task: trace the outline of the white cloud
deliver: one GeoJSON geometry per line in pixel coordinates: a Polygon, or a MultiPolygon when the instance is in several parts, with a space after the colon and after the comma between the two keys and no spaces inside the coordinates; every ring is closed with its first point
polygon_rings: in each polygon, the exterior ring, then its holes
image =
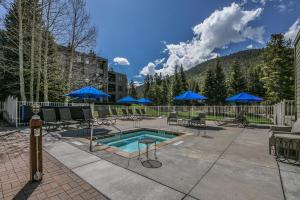
{"type": "Polygon", "coordinates": [[[140,87],[139,86],[143,85],[143,83],[138,81],[135,81],[133,82],[136,87],[140,87]]]}
{"type": "Polygon", "coordinates": [[[144,75],[144,76],[148,74],[150,75],[154,75],[156,72],[155,67],[156,69],[156,65],[152,62],[150,62],[140,71],[140,75],[144,75]]]}
{"type": "Polygon", "coordinates": [[[290,39],[291,41],[295,41],[294,40],[297,34],[300,29],[300,19],[298,18],[292,25],[289,29],[284,35],[285,39],[288,40],[290,39]]]}
{"type": "Polygon", "coordinates": [[[245,48],[249,49],[253,49],[254,48],[252,44],[249,45],[245,48]]]}
{"type": "Polygon", "coordinates": [[[258,18],[264,9],[260,8],[252,10],[244,10],[241,6],[236,3],[232,3],[231,5],[220,10],[216,10],[207,18],[201,23],[193,27],[194,36],[192,40],[175,44],[166,44],[166,52],[168,53],[168,57],[163,64],[163,68],[157,70],[155,62],[151,62],[141,70],[140,74],[144,75],[147,74],[162,73],[162,75],[173,74],[175,65],[182,65],[186,71],[187,70],[205,61],[218,56],[218,54],[214,52],[215,49],[224,47],[232,43],[238,43],[250,39],[260,43],[264,43],[263,39],[264,29],[263,27],[258,27],[254,28],[248,25],[248,23],[258,18]]]}
{"type": "Polygon", "coordinates": [[[277,6],[275,7],[280,11],[278,12],[282,12],[286,11],[287,7],[285,4],[280,4],[277,6]]]}
{"type": "Polygon", "coordinates": [[[158,65],[164,62],[165,60],[165,58],[160,58],[162,59],[157,59],[153,62],[157,65],[158,65]]]}
{"type": "Polygon", "coordinates": [[[140,78],[144,77],[140,74],[133,76],[136,78],[140,78]]]}
{"type": "Polygon", "coordinates": [[[123,65],[128,65],[126,66],[130,65],[130,64],[127,58],[121,57],[116,57],[112,60],[116,63],[114,64],[123,65]]]}

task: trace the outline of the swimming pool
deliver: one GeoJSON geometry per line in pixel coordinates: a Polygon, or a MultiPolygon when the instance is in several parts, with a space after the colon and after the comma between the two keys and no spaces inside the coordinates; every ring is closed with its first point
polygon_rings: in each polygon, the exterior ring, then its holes
{"type": "MultiPolygon", "coordinates": [[[[162,131],[146,130],[140,130],[138,131],[134,131],[122,134],[121,136],[115,136],[97,141],[97,143],[106,145],[117,148],[123,151],[128,153],[132,153],[138,151],[138,141],[142,139],[148,138],[156,140],[157,145],[158,144],[176,137],[177,135],[167,132],[162,131]]],[[[142,144],[140,144],[140,148],[141,150],[146,148],[146,145],[142,144]]]]}

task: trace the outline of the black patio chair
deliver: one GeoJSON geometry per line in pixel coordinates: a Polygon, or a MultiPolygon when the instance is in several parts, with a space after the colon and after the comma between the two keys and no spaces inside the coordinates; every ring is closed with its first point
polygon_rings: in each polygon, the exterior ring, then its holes
{"type": "Polygon", "coordinates": [[[42,108],[43,122],[45,126],[47,132],[49,132],[50,128],[52,127],[56,129],[61,125],[63,124],[62,122],[57,120],[56,117],[55,109],[53,108],[42,108]]]}
{"type": "Polygon", "coordinates": [[[169,113],[169,115],[167,119],[167,124],[171,124],[169,123],[174,122],[177,124],[178,120],[178,117],[176,112],[173,112],[169,113]]]}
{"type": "Polygon", "coordinates": [[[142,108],[141,111],[144,117],[150,118],[151,116],[152,115],[147,114],[144,108],[142,108]]]}
{"type": "Polygon", "coordinates": [[[70,108],[59,108],[60,120],[63,124],[65,126],[73,125],[78,124],[82,123],[78,120],[73,120],[71,116],[70,108]]]}
{"type": "Polygon", "coordinates": [[[116,118],[109,117],[109,113],[108,110],[104,109],[105,110],[98,110],[96,111],[98,115],[97,119],[96,120],[99,125],[101,124],[106,125],[112,125],[116,124],[116,118]]]}

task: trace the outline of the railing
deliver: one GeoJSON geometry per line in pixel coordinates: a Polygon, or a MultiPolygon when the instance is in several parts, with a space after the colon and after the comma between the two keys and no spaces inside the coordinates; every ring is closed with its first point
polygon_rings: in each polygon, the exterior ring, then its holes
{"type": "MultiPolygon", "coordinates": [[[[98,105],[92,106],[92,110],[96,109],[99,110],[110,110],[115,108],[118,114],[122,116],[122,109],[127,109],[131,108],[133,111],[137,108],[144,108],[147,114],[155,117],[164,116],[168,116],[170,112],[177,112],[180,118],[186,118],[198,116],[198,113],[202,112],[206,113],[207,120],[220,120],[226,118],[235,118],[243,110],[249,123],[258,124],[268,124],[291,125],[295,120],[295,101],[284,101],[274,105],[243,105],[235,106],[237,105],[215,106],[133,106],[111,105],[98,105]]],[[[24,117],[24,113],[30,112],[30,106],[35,102],[27,102],[19,101],[15,98],[9,97],[5,102],[0,104],[4,114],[3,115],[5,119],[16,126],[27,126],[28,122],[23,122],[24,117]]],[[[37,102],[42,107],[48,106],[53,107],[80,106],[86,106],[89,104],[83,103],[50,102],[37,102]]]]}
{"type": "Polygon", "coordinates": [[[122,109],[130,109],[134,110],[137,108],[144,108],[148,115],[155,117],[164,116],[168,116],[170,112],[177,112],[178,116],[182,118],[197,117],[198,113],[202,112],[206,113],[207,120],[220,120],[226,118],[235,118],[240,111],[245,111],[247,119],[250,123],[259,124],[273,124],[274,113],[273,112],[274,110],[272,105],[252,105],[230,106],[130,106],[114,105],[110,105],[105,109],[110,109],[114,108],[120,116],[122,113],[122,109]]]}
{"type": "Polygon", "coordinates": [[[296,112],[296,108],[295,101],[291,100],[284,100],[274,105],[274,124],[281,125],[286,125],[291,126],[295,121],[296,112]]]}

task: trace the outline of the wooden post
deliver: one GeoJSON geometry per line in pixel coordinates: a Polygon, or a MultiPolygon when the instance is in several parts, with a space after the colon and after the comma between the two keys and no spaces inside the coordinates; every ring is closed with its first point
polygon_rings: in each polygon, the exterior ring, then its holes
{"type": "MultiPolygon", "coordinates": [[[[30,138],[30,177],[31,181],[39,181],[34,178],[34,176],[37,171],[41,173],[39,174],[43,174],[43,170],[42,151],[42,120],[40,119],[31,119],[30,122],[30,127],[31,131],[30,138]],[[37,135],[39,132],[39,136],[35,136],[35,132],[37,135]],[[37,145],[38,143],[38,147],[37,149],[37,145]],[[38,158],[37,160],[37,156],[38,154],[38,158]],[[37,162],[38,159],[38,164],[37,162]]],[[[42,179],[41,177],[40,181],[42,179]]]]}

